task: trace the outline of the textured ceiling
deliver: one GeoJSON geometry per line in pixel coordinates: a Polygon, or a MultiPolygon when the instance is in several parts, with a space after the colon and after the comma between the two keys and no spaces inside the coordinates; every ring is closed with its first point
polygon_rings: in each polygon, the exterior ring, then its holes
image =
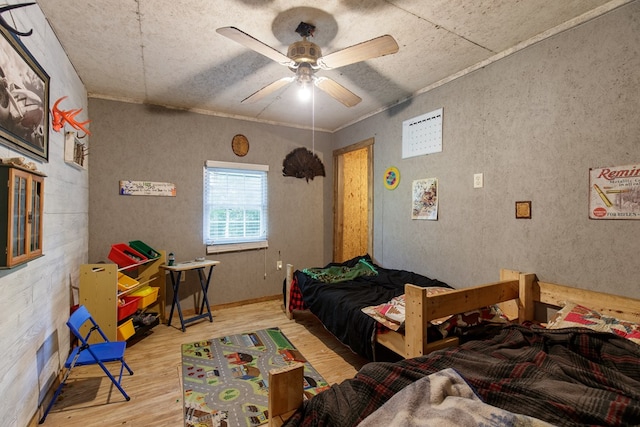
{"type": "Polygon", "coordinates": [[[461,74],[486,64],[531,43],[597,16],[629,0],[386,0],[299,1],[287,0],[37,0],[88,91],[89,96],[166,106],[252,120],[333,131],[355,122],[461,74]],[[288,45],[301,39],[294,31],[301,20],[316,25],[316,31],[311,41],[319,45],[324,55],[384,34],[392,34],[401,49],[397,53],[330,70],[319,70],[316,75],[329,77],[363,98],[358,105],[348,108],[316,88],[315,103],[302,103],[297,97],[297,84],[290,84],[255,103],[240,103],[243,99],[276,80],[293,75],[289,69],[217,33],[216,28],[234,26],[286,55],[288,45]]]}

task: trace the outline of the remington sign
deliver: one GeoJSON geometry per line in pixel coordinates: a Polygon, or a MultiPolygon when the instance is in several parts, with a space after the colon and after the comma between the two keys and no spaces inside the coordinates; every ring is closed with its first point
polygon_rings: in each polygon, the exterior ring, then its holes
{"type": "Polygon", "coordinates": [[[590,182],[589,215],[590,219],[640,219],[640,164],[615,167],[595,168],[590,169],[590,182]]]}

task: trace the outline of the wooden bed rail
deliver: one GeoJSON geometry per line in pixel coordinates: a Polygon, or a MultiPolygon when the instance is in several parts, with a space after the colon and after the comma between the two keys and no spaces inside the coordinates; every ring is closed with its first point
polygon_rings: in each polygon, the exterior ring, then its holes
{"type": "MultiPolygon", "coordinates": [[[[640,299],[621,296],[595,291],[540,281],[532,275],[533,279],[521,286],[520,295],[521,312],[519,318],[520,322],[535,319],[535,306],[539,303],[556,308],[563,306],[565,302],[570,301],[595,310],[602,314],[640,324],[640,299]]],[[[536,319],[545,321],[548,319],[536,319]]]]}
{"type": "Polygon", "coordinates": [[[450,292],[428,296],[427,289],[409,284],[405,285],[405,320],[404,349],[397,348],[400,341],[392,343],[392,339],[386,340],[382,338],[380,342],[384,345],[388,343],[393,346],[392,350],[397,351],[402,350],[401,354],[407,358],[419,356],[435,350],[453,345],[457,345],[458,339],[454,337],[447,338],[430,343],[427,341],[426,334],[429,322],[442,317],[470,311],[484,307],[513,300],[518,300],[521,287],[534,279],[535,275],[523,274],[510,270],[501,270],[501,277],[505,280],[473,287],[458,289],[450,292]]]}

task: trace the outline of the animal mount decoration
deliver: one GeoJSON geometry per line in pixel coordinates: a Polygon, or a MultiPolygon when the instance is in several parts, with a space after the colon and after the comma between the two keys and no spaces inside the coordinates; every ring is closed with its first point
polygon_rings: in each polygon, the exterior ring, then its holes
{"type": "Polygon", "coordinates": [[[34,30],[30,30],[27,32],[21,32],[15,29],[9,25],[1,15],[3,13],[10,10],[27,6],[37,4],[34,2],[29,3],[24,3],[4,6],[0,7],[0,25],[6,29],[10,32],[20,36],[30,36],[34,30]]]}
{"type": "Polygon", "coordinates": [[[82,122],[77,122],[75,118],[83,109],[61,110],[57,107],[63,99],[64,100],[68,96],[64,96],[56,101],[52,109],[52,126],[54,131],[60,132],[66,123],[67,123],[77,130],[81,130],[85,132],[85,134],[91,135],[91,132],[83,126],[90,122],[90,120],[82,122]]]}
{"type": "Polygon", "coordinates": [[[325,176],[325,170],[322,162],[317,155],[304,147],[300,147],[293,150],[286,156],[283,162],[283,176],[289,176],[299,178],[305,178],[307,182],[317,176],[325,176]]]}

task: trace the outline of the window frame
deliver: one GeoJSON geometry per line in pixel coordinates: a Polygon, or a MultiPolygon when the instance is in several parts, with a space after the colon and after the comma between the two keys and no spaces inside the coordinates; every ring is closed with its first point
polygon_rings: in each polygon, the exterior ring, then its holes
{"type": "Polygon", "coordinates": [[[203,242],[206,247],[206,253],[210,254],[266,248],[268,248],[268,180],[269,165],[266,165],[206,160],[203,170],[203,242]],[[230,242],[226,240],[221,243],[214,243],[210,233],[210,216],[211,210],[210,195],[211,191],[210,186],[210,179],[211,169],[227,170],[231,171],[247,171],[264,173],[262,180],[262,201],[260,204],[262,230],[264,235],[256,238],[240,238],[230,242]]]}

